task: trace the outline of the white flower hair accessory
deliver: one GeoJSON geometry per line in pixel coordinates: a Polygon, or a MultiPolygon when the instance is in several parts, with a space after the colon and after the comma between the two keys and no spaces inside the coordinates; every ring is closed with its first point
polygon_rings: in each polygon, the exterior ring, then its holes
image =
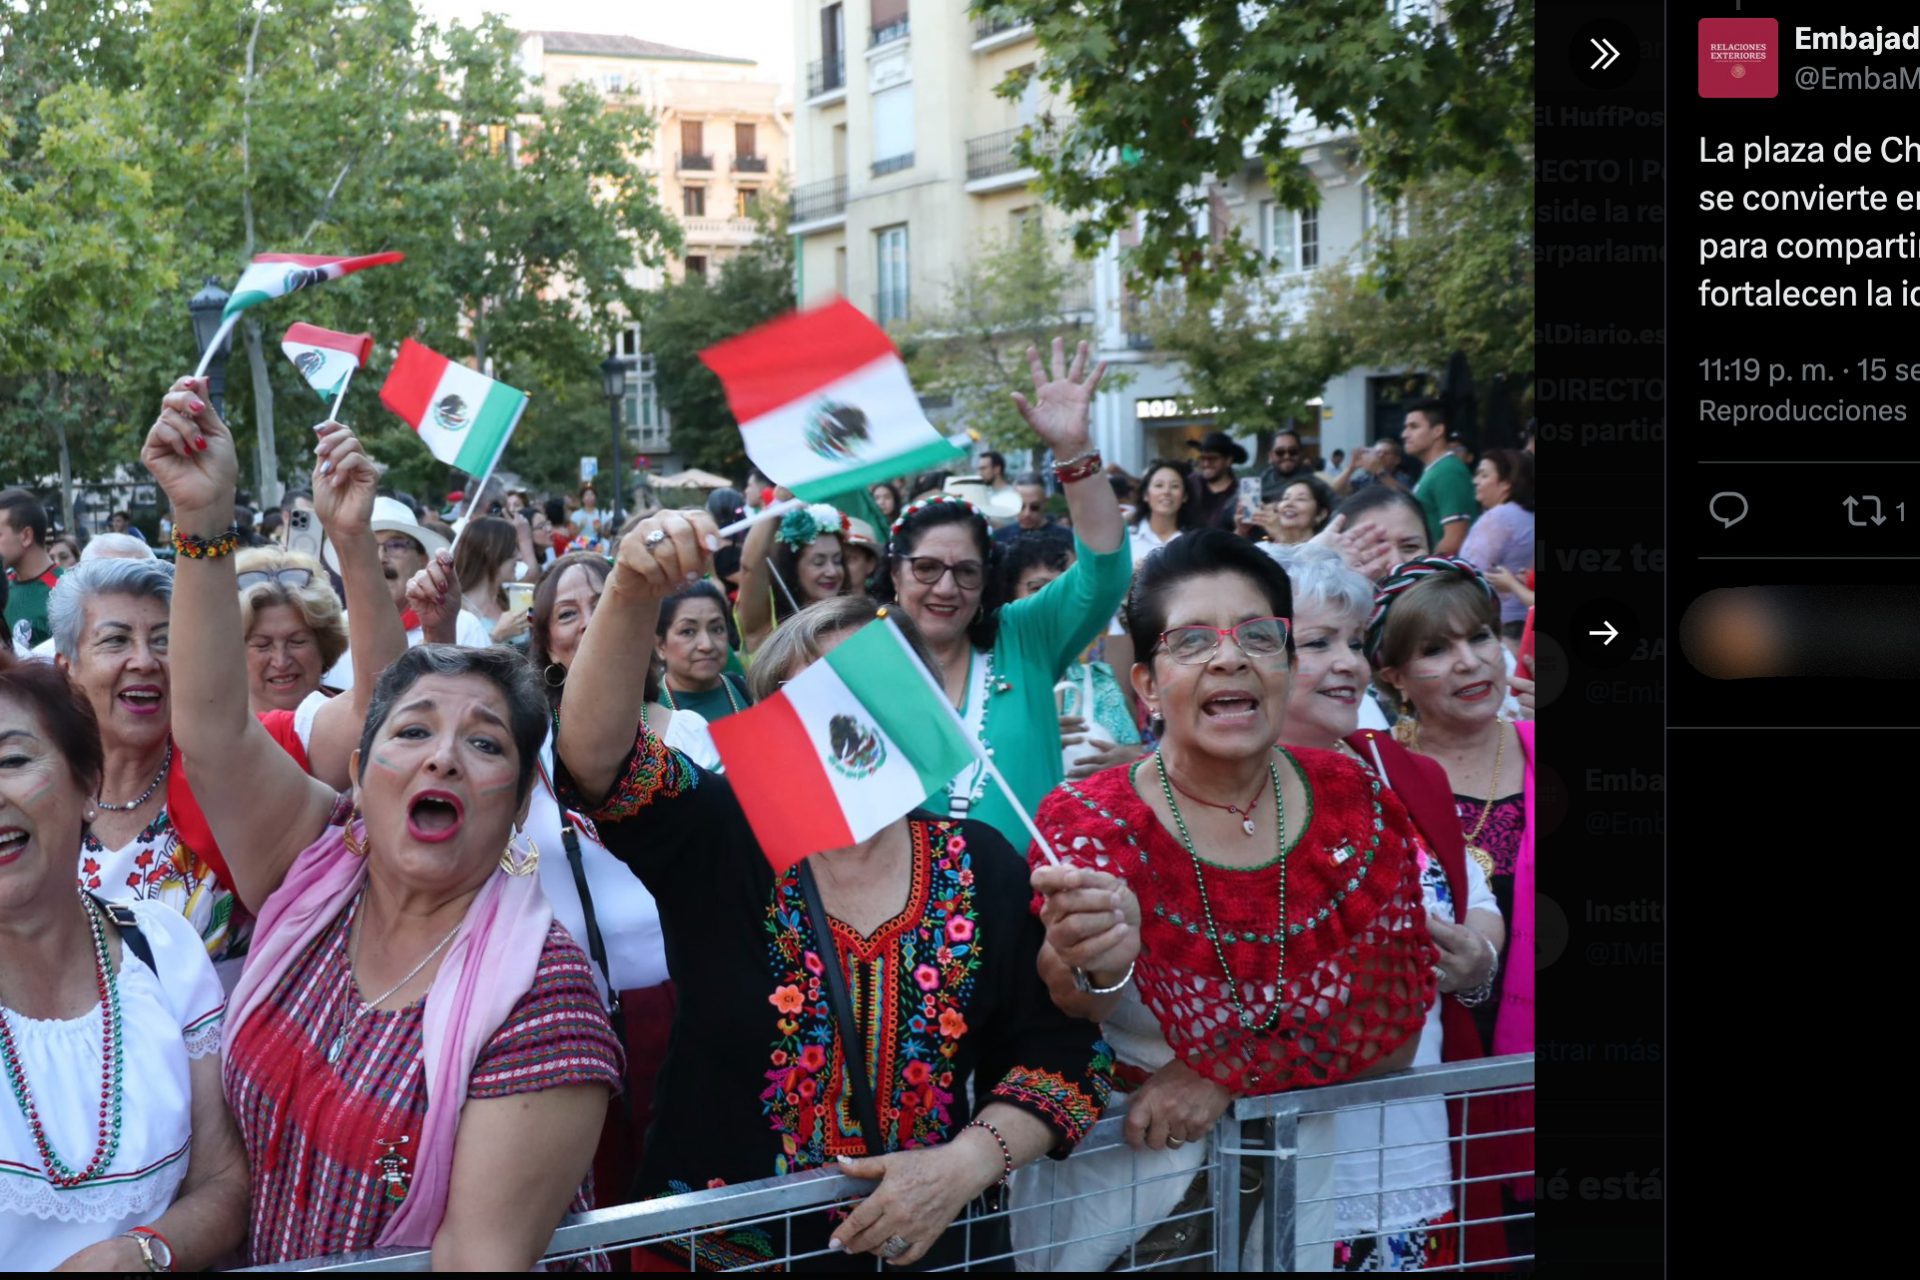
{"type": "Polygon", "coordinates": [[[788,512],[781,520],[777,533],[777,539],[797,552],[823,535],[844,535],[848,530],[847,517],[830,503],[814,503],[788,512]]]}

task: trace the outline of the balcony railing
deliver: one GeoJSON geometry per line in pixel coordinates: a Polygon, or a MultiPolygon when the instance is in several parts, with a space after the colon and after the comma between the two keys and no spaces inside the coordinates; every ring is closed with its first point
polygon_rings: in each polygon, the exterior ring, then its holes
{"type": "Polygon", "coordinates": [[[846,82],[844,54],[830,60],[826,59],[816,60],[809,64],[808,81],[808,96],[813,97],[843,88],[846,82]]]}
{"type": "Polygon", "coordinates": [[[733,159],[732,168],[734,172],[764,174],[768,169],[768,162],[766,156],[736,155],[733,159]]]}
{"type": "Polygon", "coordinates": [[[1028,21],[1025,17],[997,7],[993,7],[975,21],[975,40],[984,40],[998,33],[1028,26],[1028,21]]]}
{"type": "Polygon", "coordinates": [[[847,201],[848,181],[845,175],[797,187],[792,194],[790,220],[797,225],[833,217],[844,213],[847,201]]]}
{"type": "MultiPolygon", "coordinates": [[[[967,180],[974,180],[1016,172],[1029,167],[1016,156],[1015,145],[1027,126],[1021,126],[967,140],[967,180]]],[[[1043,138],[1036,140],[1041,151],[1050,151],[1052,144],[1043,138]]]]}
{"type": "Polygon", "coordinates": [[[677,169],[684,171],[711,171],[714,167],[714,156],[709,153],[678,153],[677,158],[677,169]]]}
{"type": "Polygon", "coordinates": [[[909,152],[902,154],[877,160],[872,163],[871,170],[874,178],[911,168],[914,162],[914,153],[909,152]]]}
{"type": "Polygon", "coordinates": [[[904,15],[898,19],[884,26],[871,28],[869,48],[876,47],[907,38],[910,30],[910,16],[904,15]]]}

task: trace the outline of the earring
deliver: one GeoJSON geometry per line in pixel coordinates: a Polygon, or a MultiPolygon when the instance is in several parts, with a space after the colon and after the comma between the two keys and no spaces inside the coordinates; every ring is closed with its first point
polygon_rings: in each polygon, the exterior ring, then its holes
{"type": "Polygon", "coordinates": [[[509,875],[519,877],[533,874],[539,865],[540,853],[536,842],[529,836],[521,832],[516,825],[500,860],[501,869],[509,875]],[[524,850],[517,842],[524,842],[524,850]]]}
{"type": "Polygon", "coordinates": [[[1409,699],[1404,702],[1399,716],[1392,728],[1391,733],[1394,740],[1411,750],[1418,750],[1419,724],[1416,709],[1409,699]]]}
{"type": "Polygon", "coordinates": [[[349,853],[357,858],[364,859],[369,851],[369,843],[363,834],[356,838],[355,825],[361,822],[361,813],[356,803],[343,830],[343,840],[349,853]]]}
{"type": "Polygon", "coordinates": [[[567,673],[567,668],[561,664],[554,662],[548,664],[543,670],[543,678],[548,688],[558,689],[564,685],[567,673]]]}

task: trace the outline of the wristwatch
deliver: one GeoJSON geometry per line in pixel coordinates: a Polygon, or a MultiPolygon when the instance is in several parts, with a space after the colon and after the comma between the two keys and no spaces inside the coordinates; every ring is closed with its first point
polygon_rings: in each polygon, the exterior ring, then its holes
{"type": "Polygon", "coordinates": [[[1103,988],[1094,986],[1090,975],[1077,967],[1072,970],[1073,978],[1076,989],[1085,994],[1104,996],[1114,994],[1124,989],[1133,977],[1135,965],[1130,963],[1126,972],[1113,986],[1103,988]]]}
{"type": "Polygon", "coordinates": [[[174,1260],[171,1248],[163,1236],[149,1227],[136,1227],[122,1233],[124,1237],[132,1239],[137,1243],[148,1271],[156,1273],[170,1273],[174,1271],[174,1260]]]}

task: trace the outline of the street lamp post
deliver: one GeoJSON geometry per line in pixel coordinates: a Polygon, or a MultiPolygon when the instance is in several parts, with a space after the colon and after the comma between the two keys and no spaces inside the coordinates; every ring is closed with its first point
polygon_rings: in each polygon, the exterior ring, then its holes
{"type": "MultiPolygon", "coordinates": [[[[230,296],[213,277],[207,277],[204,287],[189,301],[188,306],[195,336],[197,352],[204,354],[209,344],[220,329],[223,313],[230,296]]],[[[231,333],[221,337],[220,349],[208,366],[210,398],[216,413],[224,418],[224,394],[226,375],[226,358],[231,348],[231,333]]]]}
{"type": "Polygon", "coordinates": [[[620,527],[621,517],[620,511],[622,482],[621,459],[622,408],[625,396],[627,371],[625,363],[616,353],[610,352],[609,357],[600,365],[603,378],[603,390],[609,405],[612,434],[612,463],[611,472],[613,483],[610,517],[615,532],[620,527]]]}

